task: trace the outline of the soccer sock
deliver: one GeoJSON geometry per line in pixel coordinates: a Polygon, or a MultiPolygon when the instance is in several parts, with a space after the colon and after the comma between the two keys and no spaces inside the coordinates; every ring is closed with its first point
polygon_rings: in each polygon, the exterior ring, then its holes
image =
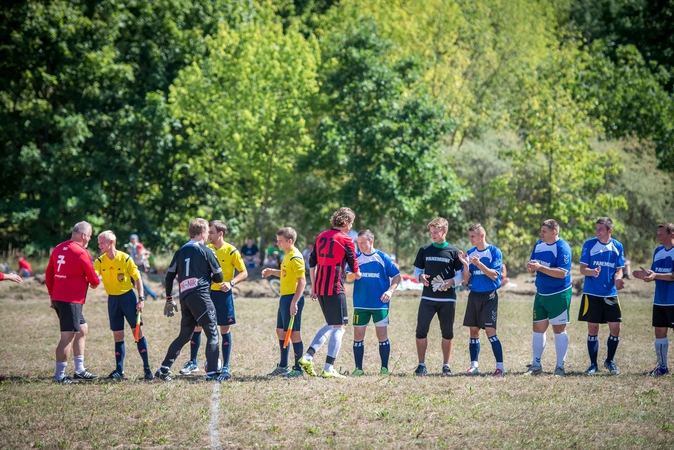
{"type": "Polygon", "coordinates": [[[533,358],[532,365],[537,366],[541,366],[541,360],[546,344],[546,334],[544,333],[533,332],[532,342],[533,358]]]}
{"type": "Polygon", "coordinates": [[[655,341],[655,348],[656,354],[658,361],[658,366],[662,368],[667,368],[668,344],[668,338],[657,338],[655,341]]]}
{"type": "Polygon", "coordinates": [[[145,336],[143,336],[137,343],[137,348],[143,362],[143,368],[149,370],[150,368],[148,353],[148,349],[147,342],[145,336]]]}
{"type": "Polygon", "coordinates": [[[313,357],[313,354],[320,349],[327,339],[329,334],[335,329],[330,325],[326,325],[320,329],[316,334],[310,346],[310,350],[314,350],[313,351],[310,356],[313,357]]]}
{"type": "Polygon", "coordinates": [[[381,366],[384,368],[388,369],[389,360],[390,356],[390,342],[387,338],[387,340],[379,343],[379,353],[381,360],[381,366]]]}
{"type": "Polygon", "coordinates": [[[332,334],[329,341],[328,346],[328,355],[326,361],[325,370],[329,371],[332,367],[337,356],[340,350],[342,342],[342,338],[345,332],[345,328],[333,328],[332,334]]]}
{"type": "Polygon", "coordinates": [[[613,361],[615,356],[620,339],[620,337],[618,336],[609,335],[607,345],[607,361],[613,361]]]}
{"type": "Polygon", "coordinates": [[[497,368],[503,368],[498,366],[498,363],[503,363],[503,354],[502,345],[497,335],[488,338],[491,344],[493,353],[494,353],[495,359],[497,363],[497,368]]]}
{"type": "Polygon", "coordinates": [[[195,365],[197,362],[197,358],[199,349],[201,342],[201,331],[197,332],[194,332],[190,341],[190,346],[191,354],[190,359],[195,365]]]}
{"type": "Polygon", "coordinates": [[[280,359],[279,367],[287,367],[288,365],[289,353],[289,348],[283,348],[284,340],[285,339],[279,339],[280,359]]]}
{"type": "Polygon", "coordinates": [[[592,365],[597,365],[597,358],[598,354],[599,346],[598,336],[588,335],[587,340],[587,344],[588,352],[590,359],[592,365]]]}
{"type": "Polygon", "coordinates": [[[364,341],[357,341],[359,342],[353,341],[353,349],[355,364],[356,368],[362,370],[362,367],[364,355],[364,341]]]}
{"type": "Polygon", "coordinates": [[[471,363],[471,367],[478,367],[478,360],[480,349],[480,338],[470,338],[469,343],[469,348],[471,363]]]}
{"type": "Polygon", "coordinates": [[[56,366],[54,378],[55,380],[59,381],[65,376],[65,372],[67,364],[67,362],[56,362],[56,366]]]}
{"type": "Polygon", "coordinates": [[[294,367],[295,370],[301,370],[301,369],[298,363],[299,359],[302,357],[303,349],[303,341],[296,342],[298,343],[293,342],[293,348],[295,364],[294,367]]]}
{"type": "Polygon", "coordinates": [[[116,372],[123,373],[125,354],[125,341],[115,342],[115,352],[116,368],[116,372]]]}
{"type": "Polygon", "coordinates": [[[74,355],[75,368],[75,372],[79,373],[85,371],[84,362],[84,355],[76,355],[75,357],[74,355]]]}
{"type": "Polygon", "coordinates": [[[226,333],[222,335],[222,346],[223,364],[223,368],[229,368],[229,364],[231,352],[231,345],[232,343],[231,332],[226,333]]]}
{"type": "Polygon", "coordinates": [[[554,339],[557,357],[557,367],[564,368],[564,364],[568,349],[568,336],[566,332],[562,332],[554,335],[554,339]]]}

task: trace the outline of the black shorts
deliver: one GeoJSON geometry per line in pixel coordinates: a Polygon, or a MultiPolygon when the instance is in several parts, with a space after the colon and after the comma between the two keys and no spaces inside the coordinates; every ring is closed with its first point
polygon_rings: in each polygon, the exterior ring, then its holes
{"type": "MultiPolygon", "coordinates": [[[[281,329],[287,331],[291,319],[290,310],[290,306],[294,297],[294,294],[289,294],[280,297],[279,306],[277,314],[277,329],[281,329]]],[[[298,311],[294,319],[292,331],[301,331],[301,323],[303,307],[305,302],[304,296],[301,296],[297,303],[298,311]]]]}
{"type": "Polygon", "coordinates": [[[453,339],[454,336],[453,327],[455,316],[455,302],[447,302],[433,301],[422,299],[419,305],[417,322],[416,335],[417,339],[423,339],[427,337],[431,322],[436,313],[437,313],[443,339],[453,339]]]}
{"type": "Polygon", "coordinates": [[[60,332],[72,332],[79,333],[81,330],[80,325],[87,324],[82,314],[83,304],[57,301],[52,301],[53,306],[59,319],[60,327],[60,332]]]}
{"type": "Polygon", "coordinates": [[[583,294],[581,298],[578,320],[593,323],[622,322],[622,314],[618,296],[604,297],[596,296],[588,294],[583,294]]]}
{"type": "Polygon", "coordinates": [[[653,305],[652,326],[660,328],[674,328],[674,305],[670,306],[657,305],[653,305]]]}
{"type": "Polygon", "coordinates": [[[181,327],[187,328],[199,326],[203,327],[217,322],[216,312],[209,293],[199,292],[194,292],[189,294],[180,300],[181,310],[181,327]]]}
{"type": "Polygon", "coordinates": [[[472,327],[477,327],[481,329],[488,327],[495,329],[497,324],[498,296],[497,291],[483,292],[479,292],[471,291],[469,294],[463,324],[463,326],[472,327]]]}
{"type": "Polygon", "coordinates": [[[318,296],[318,303],[320,304],[325,320],[328,325],[344,325],[348,324],[348,312],[346,299],[346,295],[344,293],[330,296],[318,296]]]}

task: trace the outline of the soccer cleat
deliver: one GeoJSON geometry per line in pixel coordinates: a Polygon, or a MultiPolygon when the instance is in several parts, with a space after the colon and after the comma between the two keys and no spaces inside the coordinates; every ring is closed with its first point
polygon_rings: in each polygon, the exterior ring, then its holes
{"type": "Polygon", "coordinates": [[[415,377],[416,376],[425,376],[427,373],[427,369],[425,365],[421,364],[420,363],[414,372],[415,377]]]}
{"type": "Polygon", "coordinates": [[[605,361],[604,363],[604,367],[613,375],[619,375],[620,373],[614,361],[610,360],[612,361],[605,361]]]}
{"type": "Polygon", "coordinates": [[[283,378],[299,378],[303,377],[303,372],[300,368],[300,370],[292,369],[286,374],[282,375],[283,378]]]}
{"type": "Polygon", "coordinates": [[[449,365],[445,364],[443,364],[441,374],[441,376],[450,376],[451,374],[451,370],[449,365]]]}
{"type": "Polygon", "coordinates": [[[497,368],[492,374],[493,377],[501,377],[505,376],[506,372],[504,370],[497,368]]]}
{"type": "Polygon", "coordinates": [[[478,375],[479,373],[479,371],[478,367],[476,367],[470,366],[466,371],[466,375],[478,375]]]}
{"type": "Polygon", "coordinates": [[[206,375],[206,381],[215,381],[220,382],[229,380],[232,377],[228,370],[224,369],[219,373],[215,373],[206,375]]]}
{"type": "Polygon", "coordinates": [[[283,367],[277,364],[276,368],[271,372],[266,375],[269,376],[282,376],[286,375],[290,372],[290,368],[287,366],[283,367]]]}
{"type": "Polygon", "coordinates": [[[64,377],[59,380],[57,380],[54,378],[53,382],[59,384],[78,384],[79,382],[70,378],[68,375],[64,375],[64,377]]]}
{"type": "Polygon", "coordinates": [[[301,357],[298,361],[299,365],[306,374],[312,377],[316,377],[317,375],[313,367],[313,366],[312,362],[308,361],[303,357],[301,357]]]}
{"type": "Polygon", "coordinates": [[[76,371],[74,374],[74,379],[79,380],[88,380],[86,381],[94,380],[100,378],[96,375],[90,373],[85,369],[77,373],[76,371]]]}
{"type": "Polygon", "coordinates": [[[180,374],[184,375],[188,375],[199,371],[198,365],[194,362],[192,361],[188,361],[180,371],[180,374]]]}
{"type": "Polygon", "coordinates": [[[557,366],[554,371],[554,375],[562,377],[565,376],[565,370],[563,367],[557,366]]]}
{"type": "Polygon", "coordinates": [[[357,368],[352,372],[351,376],[358,377],[364,375],[364,371],[361,369],[357,368]]]}
{"type": "Polygon", "coordinates": [[[150,381],[154,379],[154,377],[150,368],[145,368],[144,371],[144,380],[146,381],[150,381]]]}
{"type": "Polygon", "coordinates": [[[322,379],[323,378],[334,378],[339,379],[346,378],[346,377],[338,372],[334,369],[334,368],[329,371],[323,370],[321,374],[322,379]]]}
{"type": "Polygon", "coordinates": [[[391,374],[390,373],[389,369],[385,367],[381,367],[380,371],[380,375],[382,376],[386,376],[391,374]]]}
{"type": "Polygon", "coordinates": [[[663,367],[657,366],[656,368],[647,373],[649,376],[653,376],[655,377],[660,376],[667,375],[669,372],[667,367],[663,367]]]}
{"type": "Polygon", "coordinates": [[[173,381],[173,379],[171,376],[171,372],[169,371],[164,372],[160,369],[156,371],[154,376],[158,379],[164,381],[173,381]]]}
{"type": "Polygon", "coordinates": [[[523,374],[526,376],[533,376],[540,375],[542,372],[542,367],[538,365],[531,365],[528,370],[523,374]]]}
{"type": "Polygon", "coordinates": [[[596,364],[592,363],[585,371],[584,373],[588,375],[593,375],[597,373],[598,373],[598,367],[596,364]]]}
{"type": "Polygon", "coordinates": [[[108,375],[107,379],[119,381],[123,380],[126,378],[123,372],[120,372],[115,369],[108,375]]]}

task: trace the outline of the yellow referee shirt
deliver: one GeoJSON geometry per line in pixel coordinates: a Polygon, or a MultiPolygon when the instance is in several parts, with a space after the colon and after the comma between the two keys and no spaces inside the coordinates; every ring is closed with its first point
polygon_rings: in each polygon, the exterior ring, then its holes
{"type": "Polygon", "coordinates": [[[305,277],[305,264],[301,253],[294,245],[290,252],[285,255],[281,265],[280,290],[281,295],[291,295],[295,293],[298,284],[297,279],[305,277]]]}
{"type": "Polygon", "coordinates": [[[122,295],[134,288],[132,280],[140,280],[140,273],[131,256],[121,251],[117,250],[114,259],[110,259],[106,253],[95,259],[94,266],[95,271],[101,276],[106,292],[110,295],[122,295]]]}
{"type": "MultiPolygon", "coordinates": [[[[214,251],[222,269],[224,279],[223,282],[230,282],[234,277],[234,272],[235,268],[239,273],[246,269],[240,253],[237,248],[226,242],[225,242],[221,248],[217,249],[211,244],[206,245],[214,251]]],[[[220,283],[213,283],[210,290],[220,290],[220,283]]]]}

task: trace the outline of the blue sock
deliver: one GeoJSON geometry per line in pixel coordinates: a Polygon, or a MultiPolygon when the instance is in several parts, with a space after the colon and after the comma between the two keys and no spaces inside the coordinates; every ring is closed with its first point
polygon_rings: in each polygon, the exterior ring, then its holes
{"type": "Polygon", "coordinates": [[[381,360],[381,366],[388,369],[388,366],[390,354],[390,342],[387,338],[387,340],[379,343],[379,352],[381,360]]]}
{"type": "Polygon", "coordinates": [[[230,359],[232,339],[231,338],[231,332],[226,333],[222,335],[222,348],[223,364],[223,368],[228,368],[230,359]]]}
{"type": "Polygon", "coordinates": [[[116,365],[116,369],[119,373],[123,373],[124,362],[125,354],[125,345],[124,341],[120,342],[115,342],[115,353],[116,365]]]}
{"type": "Polygon", "coordinates": [[[609,335],[608,341],[607,344],[607,361],[613,361],[620,339],[620,337],[618,336],[609,335]]]}
{"type": "Polygon", "coordinates": [[[497,335],[495,335],[489,338],[488,338],[490,343],[491,343],[493,354],[494,352],[495,359],[497,363],[502,363],[503,361],[503,352],[501,343],[497,335]]]}
{"type": "Polygon", "coordinates": [[[137,348],[140,355],[142,359],[144,369],[149,369],[150,367],[148,355],[148,348],[145,336],[143,336],[137,343],[137,348]]]}
{"type": "Polygon", "coordinates": [[[471,362],[477,362],[478,360],[479,355],[480,351],[480,339],[478,338],[470,338],[469,345],[469,349],[471,362]]]}
{"type": "Polygon", "coordinates": [[[587,340],[587,346],[591,364],[597,365],[597,358],[599,347],[598,337],[596,336],[588,335],[587,340]]]}
{"type": "Polygon", "coordinates": [[[298,363],[299,359],[303,356],[303,342],[301,341],[297,343],[293,342],[293,348],[295,364],[294,367],[295,370],[301,370],[301,369],[298,363]]]}
{"type": "Polygon", "coordinates": [[[359,342],[353,341],[353,350],[356,368],[362,370],[363,361],[364,357],[364,341],[357,341],[359,342]]]}
{"type": "Polygon", "coordinates": [[[287,367],[288,365],[289,353],[289,348],[283,348],[284,340],[285,339],[279,339],[280,361],[279,366],[283,367],[287,367]]]}
{"type": "Polygon", "coordinates": [[[197,364],[197,358],[200,345],[201,341],[201,331],[197,332],[194,332],[190,341],[191,356],[190,359],[193,363],[197,364]]]}

